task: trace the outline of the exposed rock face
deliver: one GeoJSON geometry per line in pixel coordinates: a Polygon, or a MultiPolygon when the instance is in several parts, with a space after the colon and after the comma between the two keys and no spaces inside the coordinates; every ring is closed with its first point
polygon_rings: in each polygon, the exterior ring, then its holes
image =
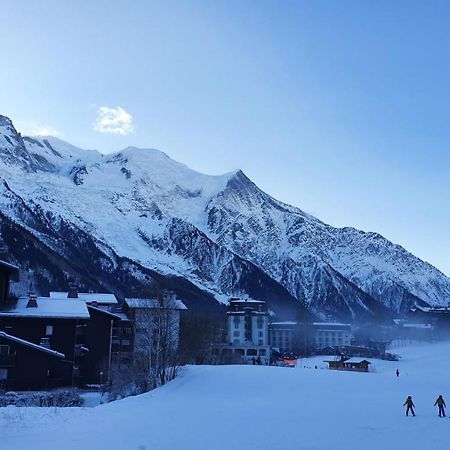
{"type": "Polygon", "coordinates": [[[305,304],[321,316],[348,320],[381,316],[405,311],[414,304],[447,304],[450,300],[450,279],[433,267],[375,233],[367,233],[351,228],[334,228],[298,209],[276,200],[263,192],[240,171],[220,176],[208,176],[195,172],[156,150],[129,148],[115,154],[103,155],[95,151],[80,149],[55,138],[22,138],[8,118],[0,116],[0,225],[11,252],[23,266],[40,267],[36,274],[26,275],[43,289],[63,289],[69,275],[75,276],[89,287],[109,289],[124,295],[140,293],[151,287],[154,279],[182,290],[196,308],[208,308],[234,295],[256,297],[269,301],[271,309],[287,316],[297,314],[305,304]],[[15,245],[18,239],[27,252],[15,245]]]}

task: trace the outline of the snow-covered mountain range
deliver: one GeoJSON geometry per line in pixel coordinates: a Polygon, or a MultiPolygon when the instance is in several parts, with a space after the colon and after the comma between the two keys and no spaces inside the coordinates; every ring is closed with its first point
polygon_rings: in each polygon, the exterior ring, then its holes
{"type": "Polygon", "coordinates": [[[351,228],[334,228],[294,207],[285,204],[264,193],[240,171],[218,176],[204,175],[170,159],[165,153],[151,149],[127,148],[119,152],[105,155],[95,151],[79,149],[59,139],[21,137],[8,117],[0,116],[0,233],[10,252],[22,266],[33,270],[23,273],[24,284],[32,280],[39,290],[64,288],[70,275],[91,288],[114,289],[120,296],[145,291],[155,279],[182,292],[193,307],[208,308],[214,300],[223,302],[233,295],[256,297],[268,300],[275,311],[292,311],[306,303],[318,315],[351,319],[403,312],[416,303],[447,305],[450,300],[450,279],[437,269],[375,233],[367,233],[351,228]]]}

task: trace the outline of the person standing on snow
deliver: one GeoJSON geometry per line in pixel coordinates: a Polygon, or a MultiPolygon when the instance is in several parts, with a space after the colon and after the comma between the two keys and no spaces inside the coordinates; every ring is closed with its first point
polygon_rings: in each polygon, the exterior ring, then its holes
{"type": "Polygon", "coordinates": [[[407,406],[406,412],[406,416],[410,415],[409,414],[409,411],[411,411],[412,415],[415,416],[414,408],[415,406],[414,404],[411,396],[408,396],[403,406],[407,406]]]}
{"type": "Polygon", "coordinates": [[[399,377],[400,372],[399,371],[397,368],[396,372],[396,376],[399,377]]]}
{"type": "Polygon", "coordinates": [[[439,417],[445,417],[445,409],[446,405],[442,395],[439,395],[434,405],[435,406],[437,405],[439,409],[439,417]]]}

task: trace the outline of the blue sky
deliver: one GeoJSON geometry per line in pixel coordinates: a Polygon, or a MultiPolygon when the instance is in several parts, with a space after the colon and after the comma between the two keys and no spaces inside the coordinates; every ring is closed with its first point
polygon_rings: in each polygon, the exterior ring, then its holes
{"type": "Polygon", "coordinates": [[[220,174],[240,167],[259,186],[277,198],[301,208],[336,226],[351,226],[379,232],[450,275],[450,125],[450,3],[445,1],[234,1],[89,1],[0,1],[0,113],[11,117],[19,129],[27,133],[49,131],[76,145],[111,152],[129,145],[162,149],[173,158],[203,173],[220,174]],[[99,121],[100,107],[104,118],[99,121]]]}

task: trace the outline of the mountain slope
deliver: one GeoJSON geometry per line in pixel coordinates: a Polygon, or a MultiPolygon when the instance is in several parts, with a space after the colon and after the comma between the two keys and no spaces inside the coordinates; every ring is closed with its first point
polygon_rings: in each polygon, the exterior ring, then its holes
{"type": "MultiPolygon", "coordinates": [[[[125,287],[106,283],[121,260],[166,281],[182,280],[207,296],[200,309],[212,298],[222,302],[232,295],[259,297],[269,301],[271,308],[286,315],[295,315],[305,302],[319,315],[349,319],[377,317],[404,311],[415,303],[446,304],[450,299],[450,280],[436,269],[378,235],[349,228],[334,228],[294,207],[279,202],[263,192],[240,171],[220,176],[208,176],[194,171],[156,150],[131,148],[107,155],[79,149],[56,138],[22,138],[8,118],[0,116],[0,211],[18,235],[24,230],[64,260],[74,262],[71,270],[77,271],[93,253],[83,256],[83,243],[87,242],[101,254],[95,261],[97,279],[103,286],[125,292],[143,284],[132,280],[125,287]],[[75,248],[67,249],[67,240],[79,241],[78,256],[74,258],[75,248]]],[[[124,275],[132,269],[126,265],[119,271],[124,275]]]]}
{"type": "MultiPolygon", "coordinates": [[[[225,189],[210,202],[207,208],[209,233],[221,244],[252,261],[289,289],[292,294],[304,298],[317,309],[323,309],[318,280],[326,272],[335,271],[385,306],[397,312],[408,310],[411,305],[421,300],[430,304],[446,304],[450,299],[450,280],[437,269],[375,233],[367,233],[351,228],[334,228],[299,210],[274,199],[257,188],[242,172],[238,172],[230,181],[225,189]]],[[[347,292],[342,301],[357,294],[347,285],[347,292]]]]}

